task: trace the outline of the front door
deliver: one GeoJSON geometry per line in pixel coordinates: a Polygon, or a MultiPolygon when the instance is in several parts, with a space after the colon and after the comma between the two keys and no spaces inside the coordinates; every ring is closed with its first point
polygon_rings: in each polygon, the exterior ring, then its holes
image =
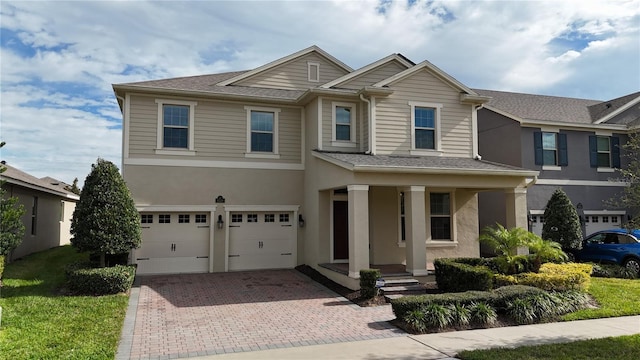
{"type": "Polygon", "coordinates": [[[349,250],[348,246],[349,240],[348,209],[348,201],[333,201],[333,261],[348,260],[349,256],[349,250]]]}

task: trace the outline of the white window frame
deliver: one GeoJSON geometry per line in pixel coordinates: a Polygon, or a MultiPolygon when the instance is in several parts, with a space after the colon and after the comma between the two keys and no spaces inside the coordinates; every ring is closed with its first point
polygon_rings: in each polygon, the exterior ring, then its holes
{"type": "Polygon", "coordinates": [[[357,147],[356,138],[356,130],[357,108],[357,104],[353,103],[345,102],[332,102],[332,141],[331,145],[335,147],[357,147]],[[336,108],[338,107],[351,108],[350,119],[350,141],[340,140],[336,140],[336,108]]]}
{"type": "Polygon", "coordinates": [[[439,103],[415,102],[407,102],[410,107],[411,131],[411,144],[410,155],[434,155],[438,156],[442,155],[441,134],[441,111],[444,105],[439,103]],[[416,141],[415,133],[416,129],[415,124],[415,111],[416,107],[421,108],[433,108],[435,111],[435,124],[434,135],[435,149],[416,149],[415,139],[416,141]]]}
{"type": "Polygon", "coordinates": [[[156,99],[158,116],[157,121],[157,143],[155,153],[159,155],[181,155],[192,156],[196,155],[194,143],[195,106],[197,105],[197,102],[191,101],[164,99],[156,99]],[[168,105],[189,106],[188,146],[187,149],[167,148],[164,147],[163,135],[164,131],[164,115],[163,106],[168,105]]]}
{"type": "Polygon", "coordinates": [[[247,123],[246,130],[246,136],[247,140],[245,157],[250,158],[261,158],[278,159],[280,158],[279,151],[279,114],[281,110],[280,108],[263,107],[253,106],[245,106],[247,123]],[[273,135],[273,150],[271,153],[267,152],[251,152],[251,115],[253,111],[264,112],[270,112],[274,114],[273,135]]]}
{"type": "Polygon", "coordinates": [[[320,81],[320,74],[319,76],[320,68],[320,63],[316,62],[307,62],[308,68],[308,81],[310,82],[314,82],[316,83],[320,81]],[[315,75],[315,80],[314,78],[315,75]]]}
{"type": "MultiPolygon", "coordinates": [[[[455,191],[450,189],[433,189],[433,190],[425,193],[426,221],[427,240],[426,244],[428,247],[449,246],[457,246],[457,228],[456,224],[457,218],[457,210],[455,207],[456,202],[455,195],[455,191]],[[433,239],[431,232],[431,220],[432,216],[431,211],[431,193],[441,194],[448,193],[449,195],[449,207],[450,213],[449,215],[451,227],[451,239],[433,239]]],[[[434,217],[445,217],[440,215],[434,215],[434,217]]]]}

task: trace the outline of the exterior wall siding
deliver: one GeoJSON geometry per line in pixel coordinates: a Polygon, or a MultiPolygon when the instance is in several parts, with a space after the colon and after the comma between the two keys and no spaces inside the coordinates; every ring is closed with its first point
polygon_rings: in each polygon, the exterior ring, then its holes
{"type": "Polygon", "coordinates": [[[411,148],[411,118],[409,101],[436,103],[442,104],[441,115],[441,127],[440,132],[443,156],[456,157],[472,157],[472,137],[471,120],[472,112],[471,105],[461,104],[459,100],[459,92],[446,84],[425,70],[391,85],[395,92],[387,98],[377,100],[376,116],[377,154],[408,154],[411,148]]]}
{"type": "Polygon", "coordinates": [[[344,83],[337,85],[338,88],[357,89],[372,85],[390,77],[402,71],[406,70],[405,66],[396,61],[393,61],[363,74],[344,83]]]}
{"type": "MultiPolygon", "coordinates": [[[[249,159],[245,158],[247,142],[247,113],[244,106],[260,106],[280,109],[279,118],[279,148],[280,160],[269,159],[269,162],[301,163],[301,111],[299,107],[272,106],[253,103],[227,102],[196,99],[197,103],[194,112],[195,117],[194,140],[196,156],[187,158],[201,160],[248,161],[257,161],[253,158],[249,159]]],[[[138,96],[131,96],[129,135],[129,154],[130,158],[143,157],[175,159],[175,156],[155,154],[157,142],[158,104],[154,101],[158,98],[167,99],[167,97],[138,96]]]]}
{"type": "Polygon", "coordinates": [[[236,85],[263,87],[285,89],[306,89],[316,87],[340,77],[347,73],[345,70],[337,66],[325,58],[315,53],[311,53],[307,55],[290,61],[264,72],[250,78],[239,81],[236,85]],[[315,62],[320,64],[320,68],[319,73],[320,77],[318,82],[308,82],[308,62],[315,62]]]}

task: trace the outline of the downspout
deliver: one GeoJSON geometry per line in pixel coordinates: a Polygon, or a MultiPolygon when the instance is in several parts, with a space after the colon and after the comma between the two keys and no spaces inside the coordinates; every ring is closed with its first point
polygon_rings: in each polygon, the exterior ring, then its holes
{"type": "Polygon", "coordinates": [[[485,104],[480,104],[479,106],[474,108],[474,111],[472,115],[472,119],[473,153],[473,158],[476,160],[480,160],[483,158],[482,157],[479,153],[479,147],[478,126],[477,121],[478,123],[478,118],[477,114],[479,110],[483,109],[484,105],[485,104]]]}
{"type": "Polygon", "coordinates": [[[368,145],[368,149],[365,153],[369,155],[372,151],[372,131],[373,133],[372,124],[372,118],[371,103],[368,99],[367,100],[361,92],[360,97],[360,99],[368,104],[368,142],[367,140],[368,145]]]}
{"type": "Polygon", "coordinates": [[[124,97],[120,96],[116,93],[115,94],[116,98],[122,101],[122,156],[122,162],[120,167],[122,176],[124,177],[124,168],[125,156],[129,156],[128,155],[125,150],[127,138],[125,133],[126,129],[125,118],[126,120],[125,110],[126,112],[126,100],[124,97]]]}

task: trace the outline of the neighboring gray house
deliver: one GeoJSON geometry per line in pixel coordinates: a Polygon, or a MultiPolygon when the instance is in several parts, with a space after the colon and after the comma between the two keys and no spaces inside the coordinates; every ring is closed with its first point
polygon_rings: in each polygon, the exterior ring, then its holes
{"type": "Polygon", "coordinates": [[[25,210],[22,220],[25,227],[25,233],[21,244],[9,254],[8,259],[10,261],[32,253],[63,245],[69,244],[71,238],[70,229],[73,212],[79,196],[65,189],[70,185],[49,177],[41,178],[35,177],[7,164],[3,164],[6,170],[0,177],[5,182],[2,186],[8,197],[18,197],[18,203],[23,205],[25,210]]]}
{"type": "Polygon", "coordinates": [[[411,275],[426,275],[428,265],[437,257],[478,256],[478,194],[485,191],[504,193],[505,225],[527,227],[526,188],[539,172],[478,160],[477,109],[488,100],[427,61],[416,64],[396,53],[354,70],[315,45],[252,70],[112,85],[123,115],[123,174],[141,214],[143,245],[132,254],[140,274],[192,272],[219,272],[254,269],[289,268],[305,263],[343,285],[357,290],[359,270],[378,265],[400,265],[411,275]]]}
{"type": "MultiPolygon", "coordinates": [[[[620,193],[625,184],[615,180],[618,176],[614,169],[627,166],[622,147],[631,131],[637,131],[640,126],[640,91],[609,101],[589,100],[485,90],[474,89],[479,95],[492,97],[478,113],[479,152],[483,159],[539,171],[539,175],[534,185],[527,190],[527,207],[530,217],[530,226],[533,232],[541,234],[545,207],[553,191],[561,187],[574,203],[583,221],[583,231],[587,235],[600,230],[620,227],[627,219],[626,209],[606,207],[604,202],[620,193]]],[[[480,195],[480,225],[485,226],[496,222],[504,223],[504,214],[494,211],[502,201],[502,194],[485,193],[480,195]]]]}

